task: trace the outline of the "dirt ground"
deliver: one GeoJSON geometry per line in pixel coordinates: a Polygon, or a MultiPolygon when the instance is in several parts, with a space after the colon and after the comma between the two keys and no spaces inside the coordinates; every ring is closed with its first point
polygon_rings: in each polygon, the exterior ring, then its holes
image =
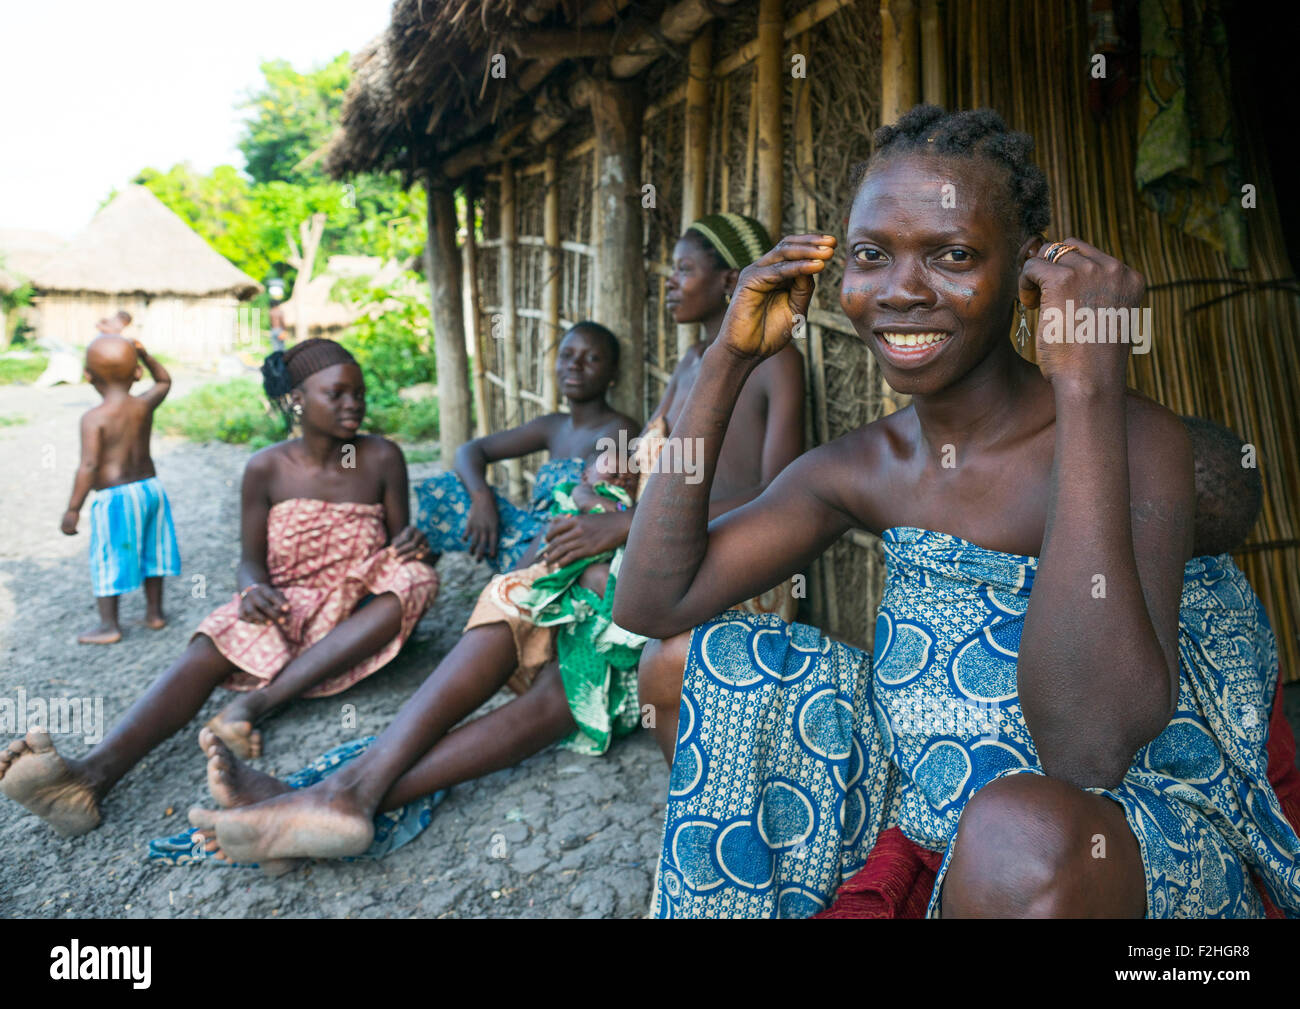
{"type": "MultiPolygon", "coordinates": [[[[319,863],[272,881],[256,871],[204,865],[162,868],[143,861],[147,840],[185,830],[187,808],[208,801],[196,732],[228,696],[219,691],[187,729],[157,749],[108,797],[102,827],[78,839],[62,840],[14,803],[0,799],[0,915],[14,917],[633,917],[646,912],[661,830],[666,771],[647,733],[620,742],[601,760],[552,749],[510,769],[453,789],[422,836],[379,863],[319,863]]],[[[167,584],[168,628],[155,633],[142,627],[143,599],[138,595],[123,600],[125,642],[108,648],[77,646],[75,634],[94,622],[84,532],[69,539],[57,531],[77,460],[77,419],[96,397],[85,385],[44,390],[0,386],[0,418],[27,417],[29,422],[0,429],[0,697],[102,697],[105,723],[112,724],[146,685],[180,653],[200,619],[233,592],[238,543],[237,486],[248,451],[240,447],[155,438],[155,459],[176,517],[185,573],[167,584]]],[[[460,555],[442,559],[440,595],[406,650],[389,668],[339,697],[299,702],[264,726],[267,755],[257,765],[277,775],[292,772],[337,743],[380,731],[453,642],[489,572],[460,555]],[[357,727],[343,728],[344,703],[356,705],[357,727]]],[[[57,744],[75,757],[87,748],[80,736],[60,736],[57,744]]],[[[1285,699],[1293,727],[1300,712],[1300,693],[1292,686],[1285,699]]],[[[436,463],[412,466],[414,480],[437,471],[436,463]]]]}
{"type": "MultiPolygon", "coordinates": [[[[556,750],[546,751],[517,767],[453,789],[422,836],[378,863],[318,863],[273,881],[252,870],[202,865],[163,868],[143,861],[147,840],[181,832],[189,806],[208,802],[196,733],[230,696],[220,690],[190,726],[147,757],[106,800],[102,827],[80,838],[65,841],[9,800],[0,800],[0,915],[15,917],[636,917],[647,909],[661,831],[666,771],[647,733],[618,743],[604,759],[556,750]]],[[[173,507],[185,571],[165,587],[169,626],[157,633],[142,626],[143,598],[137,593],[121,602],[125,641],[110,647],[78,646],[74,636],[95,622],[87,562],[86,509],[76,538],[58,532],[77,460],[77,419],[97,398],[86,385],[45,390],[0,386],[0,417],[27,417],[29,422],[0,428],[0,697],[101,697],[107,726],[178,655],[205,614],[231,597],[238,553],[238,484],[248,450],[155,437],[155,463],[173,507]]],[[[440,561],[440,594],[405,651],[391,666],[341,696],[299,702],[265,725],[266,755],[256,765],[275,774],[288,774],[338,743],[380,731],[455,640],[489,571],[459,554],[440,561]],[[357,727],[343,728],[344,703],[356,705],[357,727]]],[[[61,735],[55,743],[75,757],[88,748],[81,735],[61,735]]],[[[411,466],[413,480],[437,471],[436,463],[411,466]]]]}

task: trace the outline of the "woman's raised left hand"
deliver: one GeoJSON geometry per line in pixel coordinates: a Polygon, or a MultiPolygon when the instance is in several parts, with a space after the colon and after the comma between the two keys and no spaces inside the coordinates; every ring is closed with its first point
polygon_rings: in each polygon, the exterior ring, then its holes
{"type": "Polygon", "coordinates": [[[815,286],[814,275],[822,270],[833,255],[836,240],[831,236],[806,234],[785,237],[771,250],[740,272],[722,326],[718,343],[743,357],[768,358],[783,349],[791,340],[795,326],[806,318],[815,286]]]}
{"type": "Polygon", "coordinates": [[[398,560],[404,563],[414,561],[426,561],[429,555],[429,548],[424,534],[415,526],[409,525],[398,532],[389,545],[394,552],[398,560]]]}
{"type": "Polygon", "coordinates": [[[1123,389],[1126,384],[1125,369],[1132,346],[1131,309],[1139,308],[1145,291],[1145,280],[1137,271],[1078,238],[1070,237],[1060,241],[1073,248],[1051,263],[1042,255],[1052,247],[1050,242],[1024,263],[1019,279],[1020,301],[1028,308],[1039,308],[1036,342],[1038,364],[1044,376],[1057,387],[1090,391],[1123,389]],[[1079,343],[1065,338],[1076,330],[1080,309],[1092,310],[1094,343],[1079,343]],[[1119,334],[1104,334],[1102,325],[1115,325],[1117,312],[1123,312],[1126,342],[1109,342],[1119,334]],[[1053,311],[1060,325],[1056,331],[1060,338],[1049,343],[1044,331],[1053,311]]]}

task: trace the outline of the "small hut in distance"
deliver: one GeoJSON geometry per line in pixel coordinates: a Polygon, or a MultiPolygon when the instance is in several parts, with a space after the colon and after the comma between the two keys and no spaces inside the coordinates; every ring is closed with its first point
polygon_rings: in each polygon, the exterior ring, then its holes
{"type": "Polygon", "coordinates": [[[97,320],[123,309],[131,314],[138,337],[152,349],[183,360],[204,361],[234,350],[239,302],[255,295],[261,286],[218,253],[146,188],[131,184],[98,213],[83,232],[33,271],[37,337],[75,345],[85,344],[94,334],[97,320]]]}

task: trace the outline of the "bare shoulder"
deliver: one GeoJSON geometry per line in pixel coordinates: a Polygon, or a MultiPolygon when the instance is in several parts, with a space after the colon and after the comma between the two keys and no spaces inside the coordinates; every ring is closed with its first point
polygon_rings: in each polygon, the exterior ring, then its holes
{"type": "Polygon", "coordinates": [[[106,404],[101,403],[85,411],[80,420],[80,425],[83,433],[101,428],[107,422],[111,420],[111,411],[106,404]]]}
{"type": "Polygon", "coordinates": [[[1135,495],[1169,498],[1194,497],[1194,459],[1190,437],[1181,418],[1170,409],[1131,389],[1126,398],[1126,409],[1129,468],[1135,495]]]}
{"type": "Polygon", "coordinates": [[[766,376],[769,383],[783,383],[795,381],[802,387],[804,372],[804,359],[799,350],[792,343],[786,345],[783,349],[763,362],[756,371],[766,376]]]}
{"type": "Polygon", "coordinates": [[[289,442],[285,441],[267,446],[253,453],[249,458],[245,467],[245,472],[251,474],[268,474],[284,460],[289,442]]]}
{"type": "Polygon", "coordinates": [[[366,434],[357,437],[354,441],[363,456],[375,459],[380,462],[404,460],[404,455],[400,447],[394,442],[380,435],[366,434]]]}

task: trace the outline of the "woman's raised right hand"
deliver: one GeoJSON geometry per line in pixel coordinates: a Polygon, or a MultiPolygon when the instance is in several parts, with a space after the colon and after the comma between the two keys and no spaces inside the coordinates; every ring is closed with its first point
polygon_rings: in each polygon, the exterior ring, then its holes
{"type": "Polygon", "coordinates": [[[486,557],[495,557],[498,545],[499,517],[494,497],[489,489],[488,491],[472,496],[470,509],[466,522],[466,530],[461,539],[469,541],[469,551],[477,560],[486,557]]]}
{"type": "Polygon", "coordinates": [[[740,273],[723,323],[719,343],[740,356],[763,359],[772,356],[788,344],[798,323],[805,321],[815,286],[813,276],[822,270],[834,253],[836,238],[827,235],[805,234],[785,237],[771,250],[740,273]]]}
{"type": "Polygon", "coordinates": [[[289,605],[286,598],[275,588],[264,583],[257,583],[245,589],[241,595],[239,611],[239,619],[251,623],[260,624],[277,623],[283,625],[288,621],[289,605]]]}

